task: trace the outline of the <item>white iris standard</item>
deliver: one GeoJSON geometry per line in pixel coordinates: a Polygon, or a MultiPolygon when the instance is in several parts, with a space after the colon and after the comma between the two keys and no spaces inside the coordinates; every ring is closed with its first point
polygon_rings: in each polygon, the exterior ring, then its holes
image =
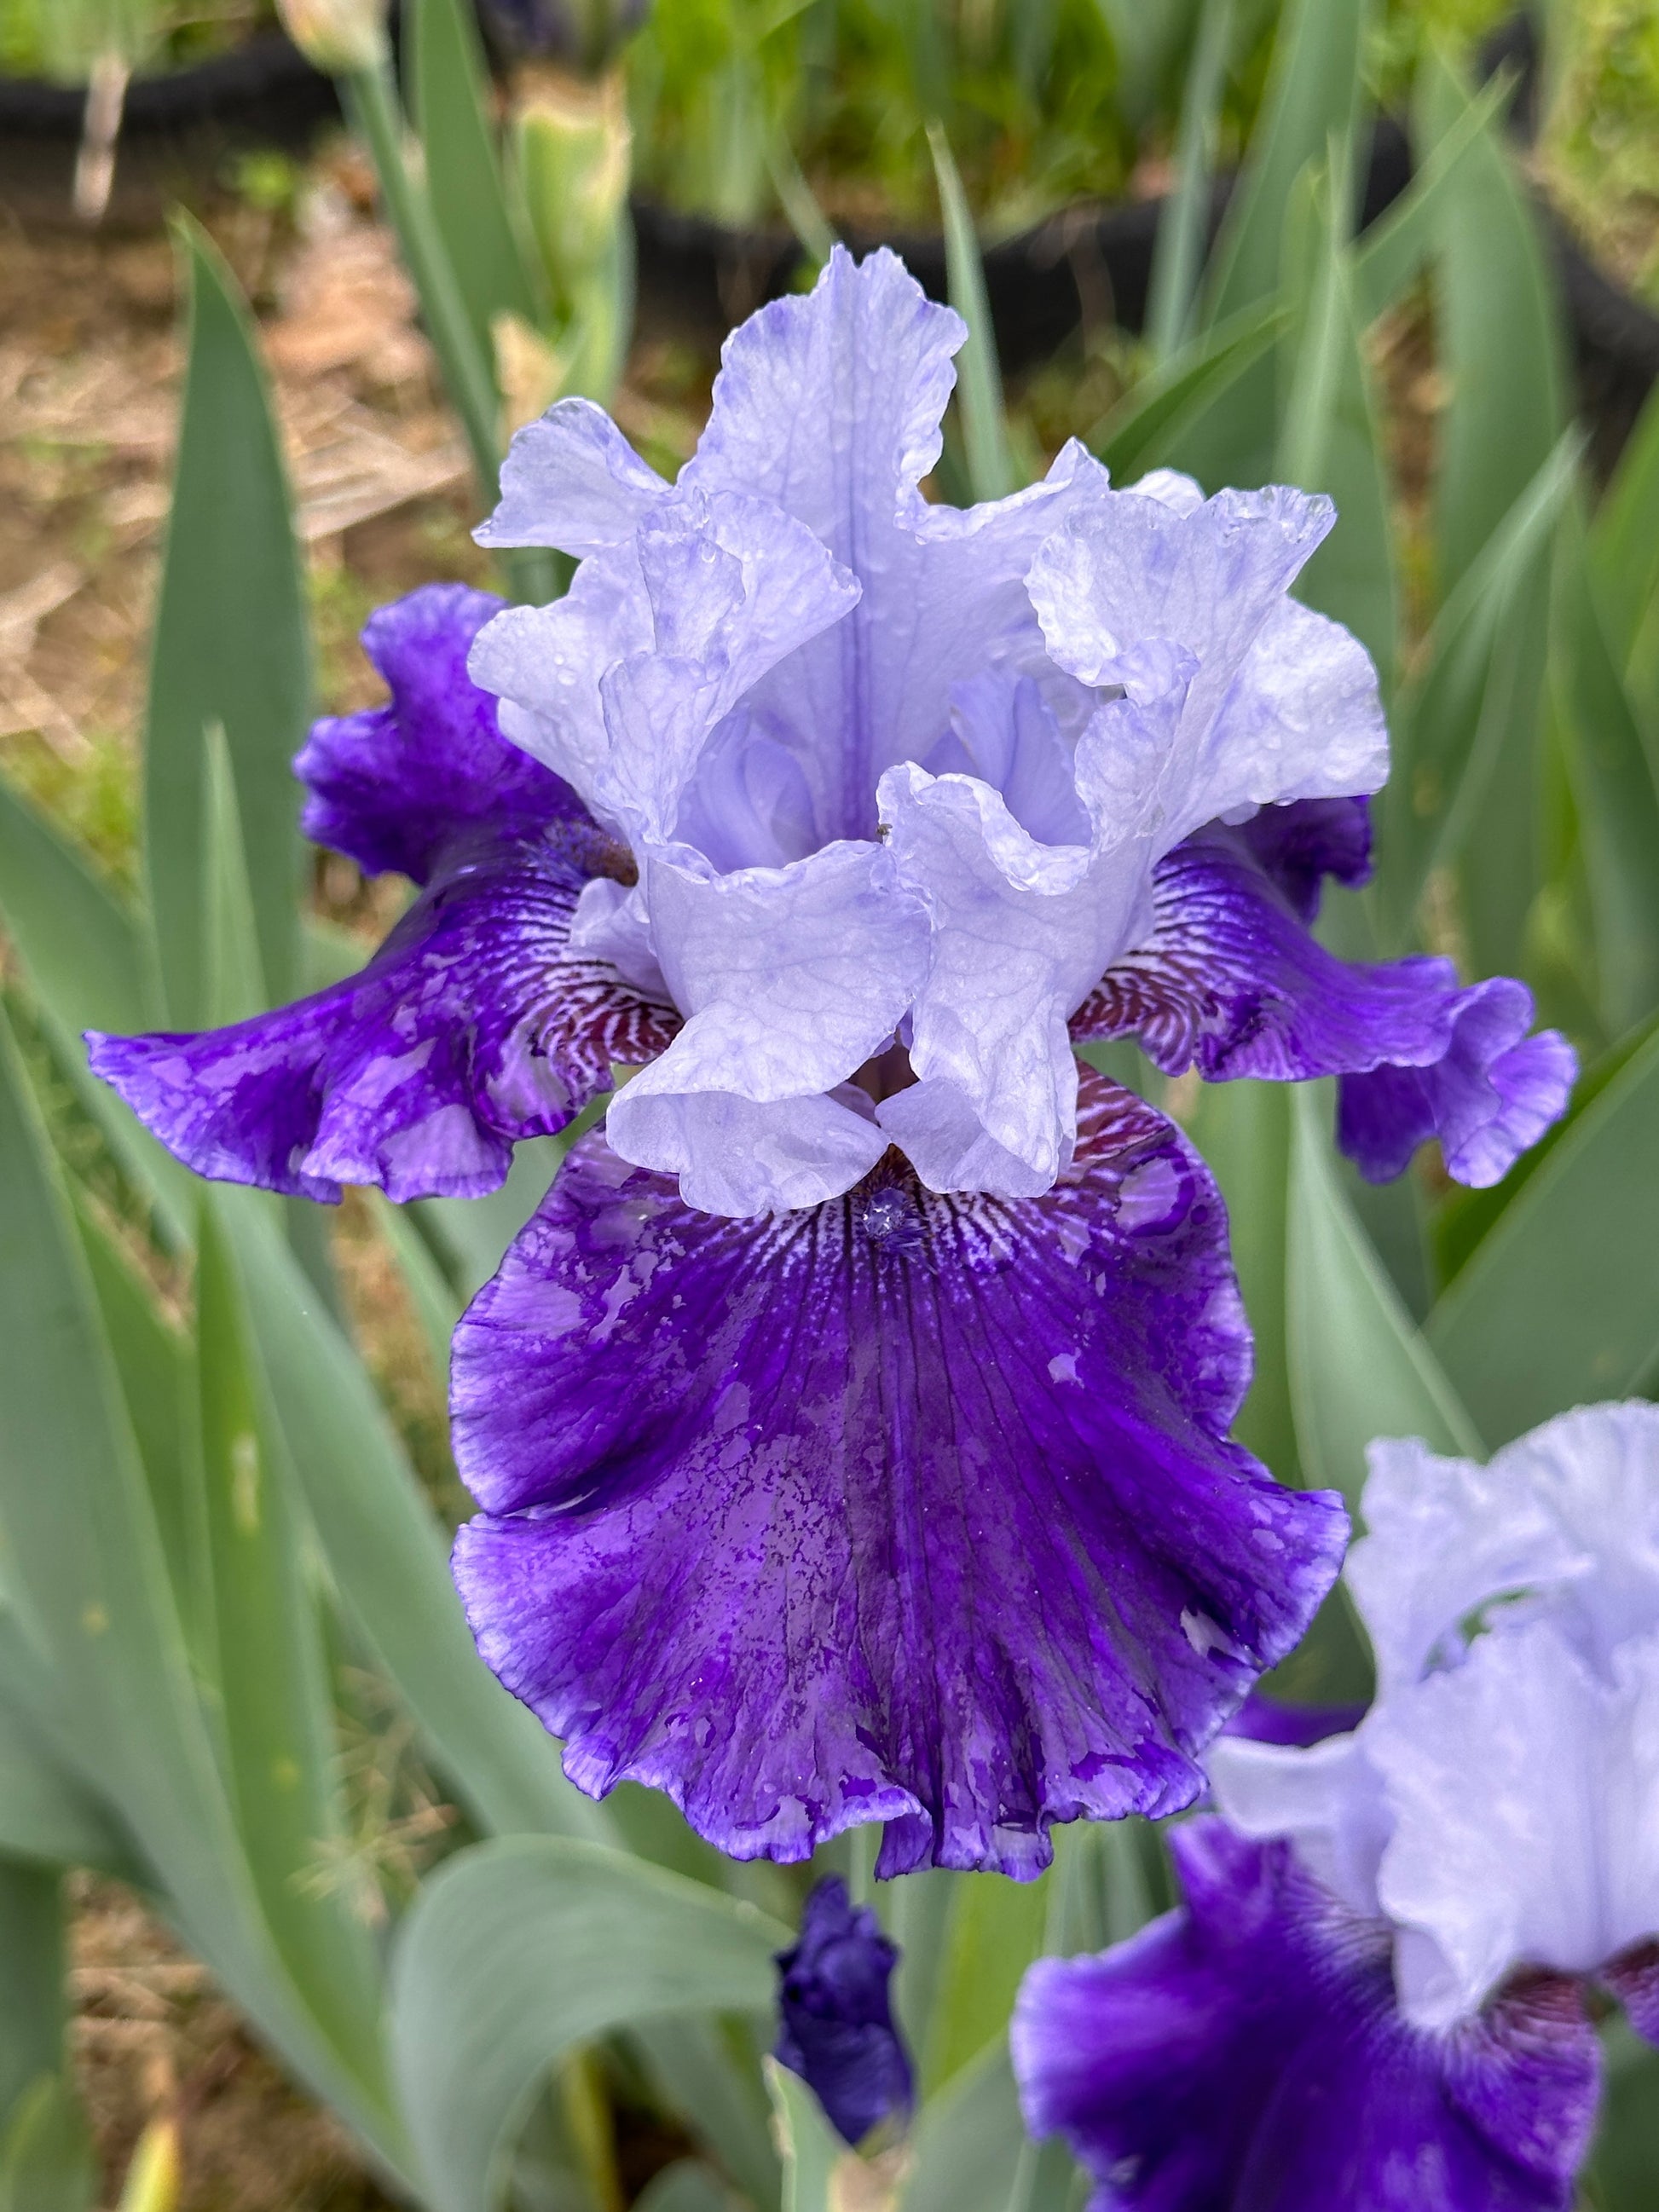
{"type": "Polygon", "coordinates": [[[1251,1838],[1291,1837],[1306,1863],[1354,1909],[1394,1923],[1395,1983],[1402,2011],[1416,2026],[1441,2029],[1474,2014],[1511,1972],[1526,1967],[1591,1975],[1618,1966],[1659,1934],[1659,1406],[1630,1402],[1583,1408],[1562,1416],[1498,1452],[1486,1467],[1437,1456],[1416,1442],[1376,1443],[1362,1507],[1368,1528],[1345,1571],[1376,1650],[1378,1698],[1357,1730],[1305,1750],[1224,1738],[1209,1754],[1215,1794],[1230,1825],[1251,1838]]]}

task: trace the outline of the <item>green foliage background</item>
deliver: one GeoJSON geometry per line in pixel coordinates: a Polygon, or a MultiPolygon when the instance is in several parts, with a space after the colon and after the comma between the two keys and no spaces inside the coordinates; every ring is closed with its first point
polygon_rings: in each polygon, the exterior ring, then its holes
{"type": "MultiPolygon", "coordinates": [[[[187,1177],[85,1072],[81,1030],[227,1020],[337,972],[341,949],[307,915],[290,762],[313,707],[313,650],[280,450],[246,307],[206,238],[184,227],[190,366],[149,687],[141,862],[133,884],[112,880],[17,790],[0,783],[0,910],[10,952],[0,1066],[0,2209],[85,2211],[93,2185],[61,2023],[61,1871],[91,1865],[127,1879],[173,1921],[297,2080],[339,2113],[391,2184],[433,2212],[610,2212],[620,2199],[607,2112],[624,2103],[671,2116],[689,2150],[647,2191],[647,2212],[828,2212],[838,2153],[799,2085],[764,2069],[773,1971],[807,1881],[830,1865],[870,1889],[871,1838],[844,1838],[807,1870],[724,1863],[660,1800],[629,1789],[595,1806],[564,1781],[556,1748],[477,1660],[447,1577],[445,1527],[346,1331],[314,1212],[187,1177]],[[382,1814],[428,1776],[459,1814],[442,1864],[424,1880],[362,1843],[345,1754],[386,1744],[382,1814]]],[[[1659,445],[1656,401],[1607,486],[1587,474],[1551,267],[1493,90],[1477,99],[1427,15],[1337,0],[1191,11],[1191,44],[1146,64],[1152,106],[1133,117],[1124,14],[1113,76],[1048,111],[1008,72],[1012,15],[952,13],[945,69],[924,24],[863,1],[741,18],[719,0],[663,11],[635,80],[647,176],[717,137],[685,94],[681,32],[723,59],[750,185],[839,159],[945,214],[952,295],[974,326],[950,432],[951,488],[989,496],[1018,473],[986,316],[973,208],[1120,181],[1153,115],[1180,147],[1146,340],[1121,357],[1123,393],[1088,435],[1121,480],[1174,465],[1213,484],[1280,478],[1334,495],[1344,520],[1303,589],[1370,647],[1389,699],[1395,750],[1372,887],[1333,898],[1323,930],[1349,957],[1447,951],[1474,974],[1524,974],[1587,1063],[1571,1115],[1492,1192],[1453,1192],[1430,1165],[1386,1191],[1360,1186],[1331,1146],[1328,1098],[1248,1083],[1174,1091],[1125,1048],[1102,1063],[1185,1117],[1225,1189],[1259,1367],[1239,1432],[1284,1480],[1359,1492],[1368,1439],[1407,1432],[1478,1454],[1565,1407],[1659,1382],[1659,445]],[[1373,340],[1403,301],[1431,318],[1445,392],[1422,511],[1401,512],[1373,340]],[[1368,234],[1353,235],[1354,153],[1379,87],[1411,98],[1420,167],[1412,191],[1368,234]],[[831,15],[848,62],[815,125],[809,38],[831,15]],[[1245,165],[1214,253],[1202,250],[1212,166],[1242,143],[1245,165]]],[[[884,1886],[878,1907],[905,1951],[897,1996],[923,2088],[903,2212],[1073,2212],[1085,2185],[1062,2152],[1023,2141],[1006,2053],[1008,2008],[1030,1958],[1120,1940],[1171,1901],[1158,1834],[1129,1823],[1066,1830],[1040,1883],[932,1873],[884,1886]]],[[[557,350],[573,329],[627,327],[626,215],[589,267],[550,268],[458,0],[416,0],[413,122],[384,76],[346,86],[471,442],[481,503],[491,498],[501,427],[489,338],[508,311],[557,350]]],[[[495,1199],[378,1210],[410,1299],[435,1349],[546,1186],[565,1140],[544,1140],[495,1199]]],[[[1613,2091],[1586,2200],[1607,2212],[1651,2203],[1659,2059],[1609,2028],[1613,2091]]],[[[1339,1596],[1277,1685],[1293,1698],[1363,1694],[1370,1658],[1339,1596]]],[[[1114,12],[1054,0],[1045,70],[1114,12]]],[[[503,576],[524,597],[557,590],[546,565],[503,576]]]]}

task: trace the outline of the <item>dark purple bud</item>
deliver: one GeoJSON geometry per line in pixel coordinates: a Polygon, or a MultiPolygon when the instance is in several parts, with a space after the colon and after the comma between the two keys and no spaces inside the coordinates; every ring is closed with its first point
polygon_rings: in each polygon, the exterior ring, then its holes
{"type": "Polygon", "coordinates": [[[492,28],[515,52],[592,68],[601,67],[641,24],[649,10],[649,0],[484,0],[484,13],[492,28]]]}
{"type": "Polygon", "coordinates": [[[873,1911],[851,1906],[844,1881],[832,1876],[819,1882],[805,1902],[798,1945],[779,1955],[781,2031],[775,2056],[810,2086],[834,2127],[854,2147],[888,2121],[903,2126],[913,2104],[910,2063],[891,2015],[888,1983],[900,1953],[881,1932],[873,1911]]]}

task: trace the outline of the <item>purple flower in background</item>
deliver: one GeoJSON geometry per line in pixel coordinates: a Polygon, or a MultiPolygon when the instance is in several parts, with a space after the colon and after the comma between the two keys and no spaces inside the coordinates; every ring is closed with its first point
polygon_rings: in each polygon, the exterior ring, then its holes
{"type": "Polygon", "coordinates": [[[650,0],[483,0],[483,20],[512,50],[597,67],[643,23],[650,10],[650,0]]]}
{"type": "Polygon", "coordinates": [[[90,1062],[179,1158],[202,1175],[335,1201],[343,1183],[377,1183],[393,1198],[480,1195],[501,1183],[515,1140],[556,1131],[611,1081],[611,1064],[660,1053],[679,1023],[665,1000],[625,987],[609,965],[574,951],[569,927],[583,886],[598,873],[632,868],[627,853],[598,827],[566,784],[501,739],[492,704],[466,680],[466,651],[502,602],[459,586],[430,586],[374,615],[364,641],[392,692],[389,707],[318,724],[296,765],[309,790],[302,826],[372,872],[397,868],[422,885],[422,894],[362,973],[292,1007],[200,1036],[89,1036],[90,1062]]]}
{"type": "Polygon", "coordinates": [[[905,2126],[914,2101],[910,2063],[891,2014],[889,1983],[900,1953],[881,1932],[873,1911],[851,1906],[844,1882],[831,1876],[816,1885],[805,1906],[798,1944],[779,1956],[781,2029],[775,2055],[780,2063],[806,2081],[842,2137],[855,2148],[880,2128],[905,2126]]]}
{"type": "Polygon", "coordinates": [[[1185,1908],[1101,1957],[1044,1961],[1029,1975],[1017,2011],[1012,2049],[1032,2131],[1063,2133],[1101,2185],[1097,2207],[1183,2212],[1565,2212],[1594,2127],[1601,2061],[1583,1993],[1591,1983],[1621,1999],[1637,2032],[1659,2043],[1659,1407],[1630,1403],[1578,1410],[1509,1446],[1486,1467],[1433,1457],[1420,1443],[1376,1444],[1363,1505],[1369,1527],[1346,1571],[1377,1654],[1378,1697],[1358,1727],[1311,1745],[1225,1735],[1208,1759],[1220,1812],[1172,1837],[1185,1908]]]}
{"type": "Polygon", "coordinates": [[[963,329],[887,255],[836,255],[811,296],[775,302],[732,336],[700,448],[671,488],[587,402],[566,401],[515,440],[486,544],[557,545],[581,563],[558,605],[497,611],[472,593],[422,593],[376,617],[389,708],[322,726],[301,760],[315,831],[364,864],[412,872],[423,893],[362,975],[304,1004],[208,1036],[94,1040],[94,1062],[179,1156],[204,1172],[327,1197],[361,1179],[402,1197],[490,1188],[519,1139],[556,1130],[623,1066],[632,1072],[457,1333],[452,1404],[458,1462],[483,1510],[458,1540],[454,1571],[483,1656],[566,1743],[567,1770],[592,1793],[630,1778],[663,1789],[725,1850],[796,1860],[852,1823],[884,1820],[882,1875],[932,1863],[1036,1873],[1055,1820],[1177,1811],[1205,1786],[1199,1754],[1259,1675],[1295,1644],[1337,1571],[1346,1522],[1334,1495],[1289,1493],[1227,1437],[1250,1367],[1218,1192],[1178,1129],[1076,1059],[1074,1041],[1132,1036],[1167,1071],[1342,1080],[1341,1136],[1367,1173],[1392,1173],[1431,1134],[1463,1180],[1490,1182],[1563,1108],[1573,1063],[1513,982],[1460,986],[1444,962],[1346,966],[1309,933],[1323,878],[1361,881],[1387,749],[1373,669],[1355,641],[1288,593],[1333,519],[1329,503],[1282,489],[1213,498],[1168,475],[1121,493],[1075,443],[1028,491],[964,513],[923,500],[963,329]]]}

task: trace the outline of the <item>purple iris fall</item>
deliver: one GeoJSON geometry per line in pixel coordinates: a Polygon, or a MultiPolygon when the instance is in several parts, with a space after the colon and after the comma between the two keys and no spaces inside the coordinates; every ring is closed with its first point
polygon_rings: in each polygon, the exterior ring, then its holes
{"type": "Polygon", "coordinates": [[[1507,1447],[1486,1467],[1435,1457],[1416,1443],[1375,1445],[1363,1506],[1369,1529],[1345,1571],[1377,1654],[1378,1696],[1363,1721],[1315,1743],[1220,1739],[1209,1756],[1219,1812],[1172,1833],[1186,1907],[1103,1957],[1044,1961],[1027,1977],[1012,2029],[1014,2058],[1032,2131],[1061,2131],[1099,2182],[1098,2212],[1568,2212],[1595,2119],[1601,2054],[1584,1997],[1592,1984],[1621,2001],[1637,2033],[1659,2044],[1659,1407],[1632,1403],[1579,1409],[1507,1447]]]}
{"type": "Polygon", "coordinates": [[[836,1876],[820,1881],[806,1900],[798,1944],[779,1956],[781,2030],[775,2057],[808,2083],[836,2130],[854,2148],[883,2128],[901,2129],[907,2124],[914,2099],[910,2063],[891,2015],[889,1984],[900,1954],[881,1932],[874,1911],[850,1905],[845,1884],[836,1876]]]}
{"type": "Polygon", "coordinates": [[[1167,474],[1122,492],[1076,443],[1028,491],[964,513],[923,500],[964,329],[888,255],[835,255],[812,295],[771,304],[732,336],[700,449],[671,489],[586,402],[566,401],[515,440],[486,544],[556,545],[581,563],[562,602],[511,610],[455,587],[417,592],[369,626],[391,705],[318,728],[300,761],[309,832],[372,869],[401,868],[423,893],[362,975],[301,1005],[210,1036],[93,1039],[94,1064],[178,1156],[204,1173],[327,1199],[357,1181],[404,1199],[494,1188],[517,1140],[557,1130],[626,1067],[603,1132],[585,1138],[456,1335],[452,1407],[458,1462],[482,1510],[458,1539],[454,1571],[483,1657],[558,1736],[580,1787],[653,1784],[726,1852],[796,1860],[852,1823],[884,1820],[883,1875],[933,1863],[1036,1873],[1054,1820],[1179,1810],[1205,1786],[1199,1754],[1259,1674],[1294,1645],[1337,1572],[1347,1524],[1334,1495],[1290,1493],[1228,1438],[1251,1361],[1216,1187],[1176,1127],[1077,1060],[1074,1042],[1134,1036],[1159,1068],[1214,1077],[1341,1077],[1340,1139],[1369,1176],[1394,1175],[1429,1136],[1462,1181],[1490,1182],[1563,1109],[1573,1062],[1514,981],[1461,986],[1444,961],[1345,966],[1309,933],[1323,877],[1359,882],[1387,748],[1373,668],[1353,639],[1288,594],[1333,520],[1329,502],[1283,489],[1213,497],[1167,474]]]}

